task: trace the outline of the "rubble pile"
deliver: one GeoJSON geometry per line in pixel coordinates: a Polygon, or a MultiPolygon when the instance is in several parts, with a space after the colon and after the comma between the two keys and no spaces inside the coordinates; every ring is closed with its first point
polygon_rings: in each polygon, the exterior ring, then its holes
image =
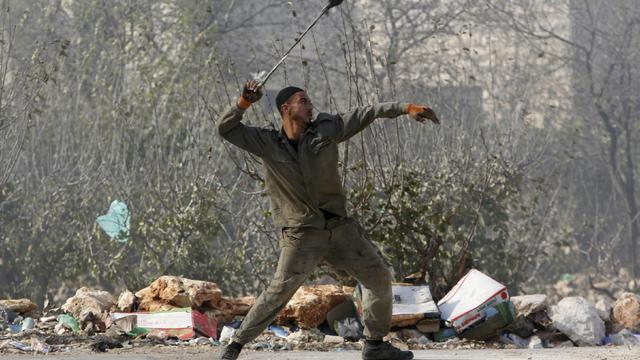
{"type": "Polygon", "coordinates": [[[566,297],[575,296],[582,296],[590,302],[595,304],[602,300],[606,301],[620,299],[624,293],[629,291],[636,292],[640,291],[640,285],[627,270],[621,268],[616,277],[610,277],[600,274],[589,274],[585,273],[571,274],[565,274],[555,283],[547,286],[546,293],[549,299],[550,303],[554,304],[566,297]]]}
{"type": "MultiPolygon", "coordinates": [[[[542,294],[511,296],[503,285],[477,270],[471,270],[436,304],[427,285],[393,284],[392,330],[385,339],[402,348],[416,349],[531,348],[590,346],[640,346],[640,296],[611,287],[608,291],[617,296],[613,302],[601,296],[604,283],[598,284],[598,290],[582,297],[577,290],[586,280],[592,288],[593,281],[580,276],[563,279],[554,286],[552,295],[542,294]]],[[[85,348],[100,352],[112,349],[162,345],[216,346],[228,342],[256,300],[252,296],[237,298],[225,296],[216,283],[163,275],[146,287],[135,292],[126,290],[116,297],[105,291],[82,287],[59,308],[46,308],[41,311],[28,299],[0,300],[0,353],[46,353],[85,348]]],[[[302,286],[265,332],[245,347],[255,350],[358,350],[362,348],[362,289],[332,285],[302,286]]],[[[630,280],[624,280],[626,285],[636,285],[630,280]]]]}

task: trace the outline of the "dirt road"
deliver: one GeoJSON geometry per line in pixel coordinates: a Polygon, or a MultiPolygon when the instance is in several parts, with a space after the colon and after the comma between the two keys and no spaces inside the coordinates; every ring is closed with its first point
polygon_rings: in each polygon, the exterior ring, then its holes
{"type": "MultiPolygon", "coordinates": [[[[418,351],[414,352],[416,360],[558,360],[640,360],[640,347],[635,348],[617,347],[604,347],[602,348],[572,348],[529,350],[438,350],[418,351]]],[[[68,354],[60,353],[53,353],[46,356],[0,355],[1,360],[47,359],[56,358],[68,360],[88,360],[92,359],[113,360],[168,360],[172,359],[183,360],[187,358],[191,360],[212,360],[216,359],[218,348],[198,349],[182,347],[176,347],[167,349],[151,348],[117,352],[113,351],[101,354],[88,352],[68,354]]],[[[336,359],[355,360],[360,360],[360,351],[303,352],[286,351],[280,352],[261,352],[249,351],[242,354],[240,360],[332,360],[336,359]]]]}

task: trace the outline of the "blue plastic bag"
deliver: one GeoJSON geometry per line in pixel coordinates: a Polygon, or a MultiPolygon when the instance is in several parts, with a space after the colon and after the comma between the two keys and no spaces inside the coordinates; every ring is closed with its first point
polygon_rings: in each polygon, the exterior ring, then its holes
{"type": "Polygon", "coordinates": [[[116,241],[121,243],[125,243],[129,241],[130,231],[130,214],[127,207],[124,203],[114,199],[106,215],[99,216],[96,220],[98,224],[107,234],[110,237],[116,241]]]}

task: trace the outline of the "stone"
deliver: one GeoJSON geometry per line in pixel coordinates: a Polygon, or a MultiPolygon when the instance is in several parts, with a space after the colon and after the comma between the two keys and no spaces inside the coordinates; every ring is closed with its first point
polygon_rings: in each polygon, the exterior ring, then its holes
{"type": "Polygon", "coordinates": [[[87,313],[91,312],[99,318],[103,322],[107,320],[110,310],[115,304],[115,300],[109,292],[82,287],[76,291],[76,294],[72,297],[68,299],[62,307],[62,310],[72,315],[78,320],[83,312],[87,313]]]}
{"type": "Polygon", "coordinates": [[[568,297],[563,299],[555,306],[551,307],[551,318],[554,327],[566,335],[575,343],[579,346],[593,346],[600,345],[605,336],[605,325],[594,306],[582,297],[568,297]]]}
{"type": "Polygon", "coordinates": [[[568,341],[565,341],[553,344],[553,348],[571,348],[575,346],[571,340],[566,340],[568,341]]]}
{"type": "Polygon", "coordinates": [[[255,302],[255,297],[251,296],[247,296],[242,298],[231,298],[223,297],[218,304],[217,308],[203,310],[205,311],[202,312],[210,318],[214,318],[220,324],[231,323],[236,316],[246,316],[250,308],[255,302]]]}
{"type": "Polygon", "coordinates": [[[625,328],[637,333],[640,332],[640,296],[632,293],[624,293],[616,302],[613,307],[612,316],[612,322],[623,325],[625,328]]]}
{"type": "Polygon", "coordinates": [[[248,312],[251,307],[255,302],[255,297],[251,296],[247,296],[242,298],[233,298],[223,297],[219,304],[217,308],[230,315],[234,317],[237,316],[246,316],[248,312]]]}
{"type": "Polygon", "coordinates": [[[339,336],[329,335],[325,335],[324,340],[323,338],[323,343],[336,344],[340,344],[344,343],[345,339],[339,336]]]}
{"type": "Polygon", "coordinates": [[[534,328],[533,322],[524,316],[518,315],[514,321],[505,328],[504,327],[504,331],[518,335],[519,337],[526,338],[530,337],[535,331],[535,326],[534,328]]]}
{"type": "Polygon", "coordinates": [[[533,294],[535,295],[530,295],[514,296],[509,299],[515,306],[517,315],[528,316],[535,313],[545,310],[547,308],[546,299],[547,301],[547,296],[543,294],[533,294]]]}
{"type": "Polygon", "coordinates": [[[216,308],[222,298],[222,293],[217,284],[211,282],[182,278],[174,276],[161,276],[153,282],[146,288],[142,289],[135,294],[141,300],[141,304],[145,302],[158,301],[163,302],[178,307],[200,308],[205,302],[216,308]]]}
{"type": "Polygon", "coordinates": [[[636,337],[632,332],[627,329],[623,329],[623,330],[616,334],[609,335],[611,343],[615,345],[622,346],[635,347],[640,346],[640,338],[636,337]]]}
{"type": "Polygon", "coordinates": [[[169,311],[180,307],[172,305],[160,300],[155,300],[149,299],[147,300],[142,300],[139,305],[138,310],[141,311],[153,312],[160,311],[169,311]]]}
{"type": "Polygon", "coordinates": [[[28,299],[10,299],[0,300],[0,307],[8,309],[16,313],[21,314],[29,313],[37,309],[37,305],[28,299]]]}
{"type": "Polygon", "coordinates": [[[137,300],[136,296],[131,292],[131,291],[127,290],[123,292],[122,292],[119,297],[117,303],[117,307],[120,311],[125,312],[132,312],[134,309],[135,304],[137,300]]]}
{"type": "Polygon", "coordinates": [[[277,322],[283,326],[291,322],[295,322],[299,327],[308,329],[316,327],[325,321],[328,312],[334,307],[348,299],[350,299],[353,292],[353,288],[334,285],[316,285],[312,286],[304,286],[300,287],[282,311],[277,315],[277,322]]]}
{"type": "Polygon", "coordinates": [[[600,316],[603,321],[607,322],[611,320],[611,314],[613,307],[613,306],[609,300],[602,298],[596,302],[595,306],[600,316]]]}

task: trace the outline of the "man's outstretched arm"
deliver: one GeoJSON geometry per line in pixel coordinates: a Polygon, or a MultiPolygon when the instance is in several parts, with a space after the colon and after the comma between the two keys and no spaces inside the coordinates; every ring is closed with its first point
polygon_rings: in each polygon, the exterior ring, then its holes
{"type": "Polygon", "coordinates": [[[262,92],[257,86],[257,81],[250,81],[245,84],[242,94],[235,105],[233,105],[224,113],[220,117],[217,125],[219,134],[226,140],[233,144],[258,156],[263,157],[267,149],[270,137],[269,130],[261,128],[244,125],[241,121],[245,111],[262,97],[262,92]]]}
{"type": "Polygon", "coordinates": [[[422,123],[429,120],[436,124],[440,123],[439,119],[431,108],[421,105],[406,103],[388,102],[356,108],[350,112],[337,115],[337,138],[338,142],[346,141],[351,137],[363,130],[373,122],[376,118],[394,118],[403,115],[408,115],[415,120],[422,123]]]}

